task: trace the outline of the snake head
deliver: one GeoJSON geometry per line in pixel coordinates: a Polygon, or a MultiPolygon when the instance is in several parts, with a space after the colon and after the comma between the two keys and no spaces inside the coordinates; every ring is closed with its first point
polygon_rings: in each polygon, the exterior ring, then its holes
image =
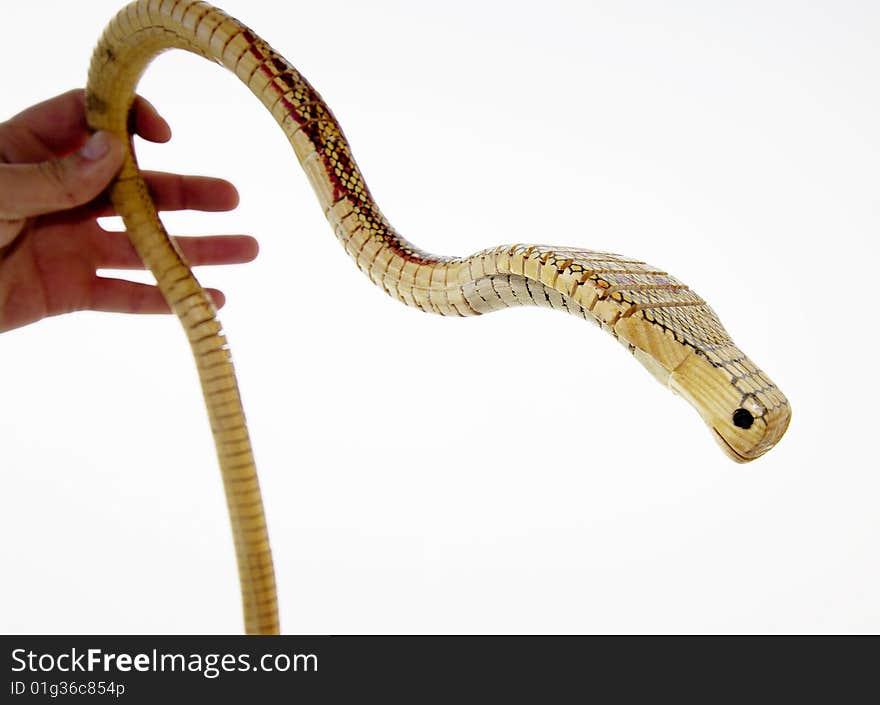
{"type": "Polygon", "coordinates": [[[685,399],[696,409],[725,453],[736,462],[745,463],[760,457],[778,442],[788,427],[791,406],[775,385],[733,342],[710,307],[698,297],[690,301],[683,285],[679,285],[675,294],[681,299],[672,304],[633,307],[614,324],[614,334],[630,348],[634,355],[660,382],[685,399]]]}
{"type": "Polygon", "coordinates": [[[714,360],[704,355],[691,354],[677,366],[668,379],[669,387],[692,404],[713,432],[716,441],[732,460],[743,463],[756,459],[773,447],[783,435],[790,421],[790,407],[785,397],[766,375],[741,353],[728,360],[714,360]]]}

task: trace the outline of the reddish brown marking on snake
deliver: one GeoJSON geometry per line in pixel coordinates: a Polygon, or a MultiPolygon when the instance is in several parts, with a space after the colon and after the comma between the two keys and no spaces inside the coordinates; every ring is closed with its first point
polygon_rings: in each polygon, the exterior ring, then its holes
{"type": "Polygon", "coordinates": [[[317,92],[308,84],[284,61],[275,58],[260,67],[263,72],[272,76],[288,74],[287,90],[274,82],[269,89],[280,97],[282,105],[315,147],[322,161],[326,173],[333,189],[333,201],[348,198],[363,213],[368,213],[373,223],[371,230],[397,255],[410,262],[424,264],[435,261],[417,255],[400,244],[397,234],[385,224],[376,209],[375,203],[348,150],[337,144],[328,142],[325,136],[327,129],[326,121],[331,121],[335,134],[341,134],[341,129],[329,109],[326,117],[316,120],[302,114],[297,104],[284,96],[295,83],[303,88],[306,95],[303,103],[313,104],[321,99],[317,92]],[[358,182],[359,190],[352,189],[345,181],[358,182]],[[335,157],[336,165],[331,162],[335,157]]]}

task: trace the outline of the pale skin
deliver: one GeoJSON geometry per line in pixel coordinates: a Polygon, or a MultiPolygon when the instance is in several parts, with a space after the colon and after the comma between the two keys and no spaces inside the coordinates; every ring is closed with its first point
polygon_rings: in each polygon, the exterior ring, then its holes
{"type": "MultiPolygon", "coordinates": [[[[125,233],[107,232],[96,222],[99,217],[116,214],[104,191],[122,164],[124,145],[107,132],[91,137],[85,121],[83,91],[77,89],[40,103],[0,124],[0,333],[52,316],[82,310],[130,313],[169,313],[168,307],[156,286],[98,275],[97,269],[144,269],[125,233]]],[[[235,208],[239,199],[234,185],[222,179],[156,172],[143,172],[159,211],[183,210],[226,211],[235,208]]],[[[253,259],[259,250],[255,239],[242,235],[175,238],[191,266],[245,263],[253,259]]],[[[168,124],[146,100],[138,98],[132,111],[136,134],[152,142],[167,142],[172,135],[168,124]]],[[[218,308],[225,302],[221,291],[208,289],[218,308]]]]}

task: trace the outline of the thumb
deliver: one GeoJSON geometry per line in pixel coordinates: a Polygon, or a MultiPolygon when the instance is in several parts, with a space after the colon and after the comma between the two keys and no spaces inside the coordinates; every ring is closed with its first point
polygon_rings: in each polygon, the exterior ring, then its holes
{"type": "Polygon", "coordinates": [[[99,131],[92,135],[79,151],[60,159],[29,164],[12,164],[0,165],[0,220],[11,221],[66,209],[86,203],[98,195],[108,184],[120,168],[125,148],[121,141],[109,132],[99,131]]]}

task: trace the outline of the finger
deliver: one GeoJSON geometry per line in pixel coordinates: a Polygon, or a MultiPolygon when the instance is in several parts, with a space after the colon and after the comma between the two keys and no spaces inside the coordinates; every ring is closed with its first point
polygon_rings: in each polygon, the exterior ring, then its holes
{"type": "Polygon", "coordinates": [[[246,263],[254,260],[259,252],[259,245],[255,238],[244,235],[231,235],[227,236],[176,237],[176,241],[184,255],[192,266],[225,265],[246,263]]]}
{"type": "Polygon", "coordinates": [[[134,131],[148,141],[163,143],[169,141],[172,135],[170,126],[151,103],[141,96],[137,96],[133,105],[132,112],[134,123],[134,131]]]}
{"type": "MultiPolygon", "coordinates": [[[[88,310],[123,313],[148,314],[166,314],[171,312],[169,307],[158,288],[152,285],[112,278],[96,277],[92,285],[88,310]]],[[[225,297],[220,290],[208,288],[207,292],[213,301],[216,308],[221,308],[225,303],[225,297]]]]}
{"type": "MultiPolygon", "coordinates": [[[[13,161],[33,161],[48,158],[46,151],[57,157],[65,155],[81,147],[86,141],[90,133],[85,116],[85,90],[74,89],[30,107],[11,118],[7,123],[12,129],[12,134],[23,132],[32,138],[22,145],[10,155],[13,161]],[[33,143],[34,137],[43,147],[39,154],[35,153],[33,143]]],[[[145,139],[155,142],[167,142],[171,136],[170,127],[150,102],[137,95],[132,108],[133,124],[136,132],[145,139]]]]}
{"type": "Polygon", "coordinates": [[[12,164],[0,165],[0,220],[14,220],[71,208],[89,202],[103,190],[118,170],[122,162],[124,147],[120,140],[107,132],[102,131],[97,133],[77,152],[60,159],[24,164],[12,164]]]}
{"type": "Polygon", "coordinates": [[[233,184],[223,179],[203,176],[186,176],[178,174],[159,172],[145,172],[145,177],[158,210],[175,210],[226,211],[234,209],[239,204],[239,193],[233,184]]]}
{"type": "MultiPolygon", "coordinates": [[[[144,171],[144,176],[158,211],[194,210],[210,212],[220,212],[234,209],[239,204],[239,195],[234,185],[224,179],[202,176],[188,176],[162,172],[144,171]]],[[[91,217],[103,217],[117,214],[108,196],[103,196],[87,214],[91,217]]]]}
{"type": "MultiPolygon", "coordinates": [[[[223,236],[179,237],[174,238],[188,262],[192,266],[240,264],[251,261],[256,257],[259,249],[257,241],[253,237],[242,235],[227,235],[223,236]]],[[[96,232],[89,235],[91,240],[89,244],[94,254],[95,267],[102,269],[143,269],[144,265],[125,233],[96,232]]]]}
{"type": "MultiPolygon", "coordinates": [[[[35,138],[54,155],[61,156],[81,146],[87,138],[89,132],[85,117],[84,102],[84,90],[75,89],[31,106],[10,119],[7,124],[16,129],[25,131],[35,138]]],[[[43,159],[43,155],[31,157],[19,155],[22,160],[43,159]]]]}

